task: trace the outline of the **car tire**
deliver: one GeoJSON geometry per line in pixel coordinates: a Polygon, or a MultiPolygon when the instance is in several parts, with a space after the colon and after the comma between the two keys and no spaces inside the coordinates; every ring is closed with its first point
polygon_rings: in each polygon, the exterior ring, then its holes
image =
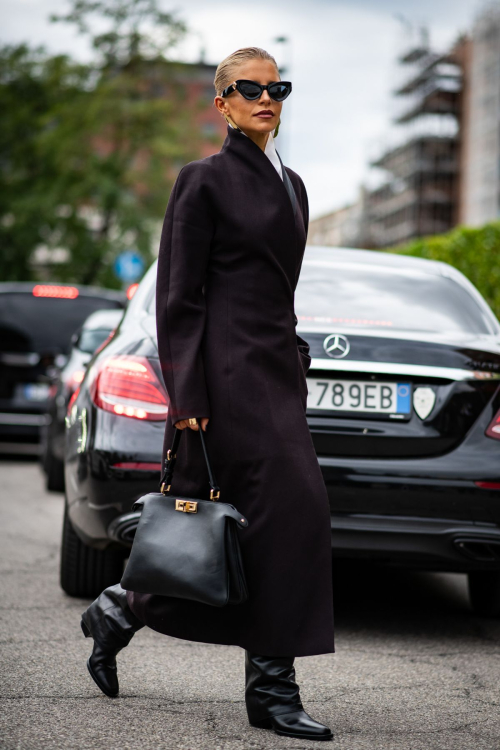
{"type": "Polygon", "coordinates": [[[40,464],[43,472],[47,475],[48,465],[48,450],[47,429],[47,425],[42,425],[40,429],[40,464]]]}
{"type": "Polygon", "coordinates": [[[83,543],[73,529],[66,504],[64,513],[60,565],[60,584],[65,593],[70,596],[82,598],[96,598],[106,587],[119,583],[123,574],[124,561],[127,554],[126,550],[112,547],[102,550],[95,549],[83,543]]]}
{"type": "Polygon", "coordinates": [[[44,462],[44,467],[46,479],[45,483],[47,491],[64,492],[65,488],[64,463],[58,459],[48,450],[44,462]]]}
{"type": "Polygon", "coordinates": [[[496,618],[500,618],[500,571],[475,571],[468,573],[468,583],[469,597],[473,612],[478,615],[486,617],[496,618]]]}

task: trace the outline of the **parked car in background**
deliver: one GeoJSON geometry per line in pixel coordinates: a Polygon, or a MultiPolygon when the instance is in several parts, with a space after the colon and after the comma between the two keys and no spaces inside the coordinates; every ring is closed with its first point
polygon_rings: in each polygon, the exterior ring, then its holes
{"type": "Polygon", "coordinates": [[[123,309],[114,309],[98,310],[89,316],[71,338],[72,347],[66,365],[56,373],[50,385],[46,414],[46,421],[41,430],[41,463],[46,479],[47,490],[64,492],[64,440],[66,412],[69,400],[82,381],[91,355],[112,336],[123,314],[123,309]]]}
{"type": "Polygon", "coordinates": [[[23,282],[0,283],[0,451],[39,453],[40,429],[45,422],[49,396],[50,379],[55,370],[65,366],[70,352],[72,335],[81,325],[88,315],[98,309],[124,309],[127,299],[125,292],[116,291],[79,285],[23,282]]]}
{"type": "MultiPolygon", "coordinates": [[[[477,613],[500,617],[500,325],[479,292],[457,271],[445,264],[374,251],[307,247],[295,299],[298,333],[310,343],[311,366],[307,374],[307,419],[330,500],[333,556],[427,569],[468,573],[471,603],[477,613]]],[[[94,596],[107,585],[118,582],[139,517],[130,507],[140,495],[158,488],[163,434],[168,403],[158,359],[155,314],[155,265],[144,278],[113,339],[93,358],[68,413],[65,451],[66,501],[60,579],[65,592],[78,596],[94,596]]]]}

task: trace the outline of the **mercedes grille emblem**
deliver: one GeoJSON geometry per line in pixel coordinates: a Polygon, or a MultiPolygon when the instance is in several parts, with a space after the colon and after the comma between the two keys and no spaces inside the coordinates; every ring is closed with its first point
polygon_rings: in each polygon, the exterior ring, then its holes
{"type": "Polygon", "coordinates": [[[350,350],[350,345],[348,340],[344,335],[336,334],[330,334],[324,341],[323,347],[328,356],[330,357],[339,359],[347,356],[350,350]]]}

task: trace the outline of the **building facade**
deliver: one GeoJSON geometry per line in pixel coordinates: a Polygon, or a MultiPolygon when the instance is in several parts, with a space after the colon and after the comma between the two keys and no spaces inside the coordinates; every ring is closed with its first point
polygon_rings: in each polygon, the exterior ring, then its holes
{"type": "Polygon", "coordinates": [[[460,166],[462,155],[461,127],[464,116],[464,88],[470,51],[470,41],[464,36],[444,55],[430,49],[425,33],[418,42],[412,45],[399,57],[400,80],[394,91],[394,116],[392,132],[388,140],[369,164],[377,175],[377,188],[361,187],[358,200],[350,205],[332,212],[311,222],[309,243],[368,248],[382,248],[398,245],[424,235],[446,232],[460,220],[460,166]]]}
{"type": "Polygon", "coordinates": [[[459,219],[460,223],[475,226],[500,218],[500,4],[495,3],[485,7],[476,19],[472,32],[471,46],[468,59],[469,84],[465,93],[464,122],[462,144],[462,176],[460,188],[460,202],[459,219]]]}
{"type": "Polygon", "coordinates": [[[192,122],[199,134],[198,148],[200,154],[199,158],[204,158],[219,151],[227,133],[227,124],[214,105],[213,101],[215,96],[214,79],[217,66],[208,64],[202,61],[197,63],[175,63],[175,80],[178,85],[182,86],[185,92],[185,106],[190,113],[192,122]]]}
{"type": "Polygon", "coordinates": [[[308,244],[344,247],[371,247],[369,238],[364,234],[367,224],[365,217],[367,189],[361,186],[357,200],[352,203],[310,221],[308,233],[308,244]]]}
{"type": "Polygon", "coordinates": [[[407,74],[395,92],[397,114],[395,118],[395,141],[371,162],[371,166],[383,171],[387,177],[378,188],[368,193],[365,218],[368,223],[367,232],[373,247],[387,247],[400,244],[420,236],[445,232],[457,223],[459,210],[460,141],[463,103],[464,60],[467,40],[462,37],[447,54],[434,53],[426,44],[416,45],[399,58],[400,65],[407,74]]]}

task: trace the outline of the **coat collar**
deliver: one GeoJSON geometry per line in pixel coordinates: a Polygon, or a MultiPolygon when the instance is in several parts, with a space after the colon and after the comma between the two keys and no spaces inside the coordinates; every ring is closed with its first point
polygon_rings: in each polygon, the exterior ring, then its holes
{"type": "Polygon", "coordinates": [[[226,138],[221,148],[221,152],[234,154],[240,158],[248,165],[254,169],[260,169],[267,170],[274,174],[274,178],[269,179],[278,179],[281,184],[285,189],[292,206],[294,217],[297,213],[297,200],[293,186],[281,159],[276,151],[281,165],[282,177],[277,171],[264,151],[247,136],[243,133],[228,125],[226,138]]]}
{"type": "MultiPolygon", "coordinates": [[[[283,179],[266,153],[245,134],[228,125],[226,138],[223,143],[221,150],[222,152],[227,151],[235,154],[247,162],[258,166],[263,165],[267,170],[270,166],[280,180],[283,179]]],[[[282,164],[282,170],[284,173],[284,168],[282,164]]]]}
{"type": "MultiPolygon", "coordinates": [[[[271,130],[269,133],[264,152],[275,168],[283,180],[283,165],[280,157],[276,149],[274,141],[273,133],[271,130]]],[[[242,132],[245,137],[249,137],[243,130],[242,132]]],[[[230,129],[234,130],[230,124],[229,126],[230,129]]]]}

